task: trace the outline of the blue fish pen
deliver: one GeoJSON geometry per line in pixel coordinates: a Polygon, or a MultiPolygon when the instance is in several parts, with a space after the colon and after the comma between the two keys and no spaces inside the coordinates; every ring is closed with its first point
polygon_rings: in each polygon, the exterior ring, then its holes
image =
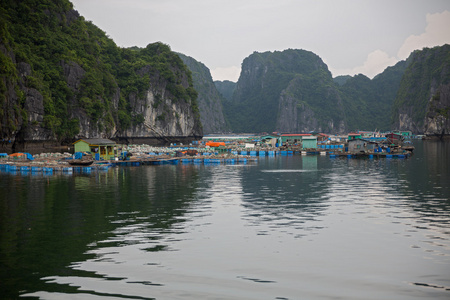
{"type": "Polygon", "coordinates": [[[37,173],[38,172],[42,172],[42,167],[37,167],[33,166],[35,167],[31,167],[31,172],[37,173]]]}
{"type": "Polygon", "coordinates": [[[63,170],[62,171],[65,173],[72,173],[73,171],[72,167],[65,167],[61,169],[63,170]]]}
{"type": "Polygon", "coordinates": [[[235,162],[235,159],[225,159],[225,162],[228,164],[235,164],[236,160],[235,162]]]}
{"type": "Polygon", "coordinates": [[[241,163],[245,163],[243,164],[247,163],[247,158],[243,157],[239,158],[238,157],[238,162],[241,163]]]}
{"type": "Polygon", "coordinates": [[[52,174],[53,172],[53,168],[45,167],[43,167],[43,172],[47,174],[52,174]]]}

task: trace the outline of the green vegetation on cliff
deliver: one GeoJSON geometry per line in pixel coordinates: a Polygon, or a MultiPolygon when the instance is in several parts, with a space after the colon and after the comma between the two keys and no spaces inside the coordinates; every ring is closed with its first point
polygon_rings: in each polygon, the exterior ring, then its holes
{"type": "Polygon", "coordinates": [[[236,87],[236,83],[231,81],[225,80],[223,81],[214,81],[214,83],[218,91],[226,100],[231,101],[236,87]]]}
{"type": "Polygon", "coordinates": [[[409,64],[401,81],[398,91],[397,97],[393,105],[392,116],[392,121],[396,127],[404,126],[399,123],[399,114],[409,112],[412,125],[419,130],[424,126],[425,117],[428,111],[427,107],[429,100],[439,98],[439,92],[440,86],[450,85],[450,45],[446,44],[445,46],[430,48],[425,48],[421,51],[417,50],[412,53],[408,59],[409,64]]]}
{"type": "Polygon", "coordinates": [[[276,127],[278,112],[278,102],[280,95],[284,89],[286,89],[291,81],[298,76],[310,76],[315,73],[320,69],[328,71],[326,66],[318,56],[309,51],[289,49],[282,52],[277,52],[254,53],[245,59],[242,65],[242,73],[235,90],[232,101],[224,101],[225,114],[234,132],[272,132],[276,127]]]}
{"type": "Polygon", "coordinates": [[[213,82],[211,74],[208,68],[202,63],[191,57],[178,53],[178,55],[189,69],[191,71],[195,90],[198,92],[198,96],[197,100],[204,134],[218,133],[226,131],[227,126],[226,125],[223,113],[222,102],[222,97],[213,82]]]}
{"type": "Polygon", "coordinates": [[[0,13],[0,114],[2,126],[1,134],[3,138],[10,138],[21,128],[31,125],[50,129],[59,140],[73,138],[79,131],[79,119],[73,113],[78,110],[86,116],[99,132],[111,132],[115,129],[120,131],[143,121],[142,116],[134,114],[129,100],[134,97],[142,97],[151,84],[163,83],[172,101],[184,101],[190,104],[199,119],[196,98],[197,94],[193,87],[192,79],[189,71],[182,61],[168,46],[161,43],[150,44],[145,49],[121,49],[100,29],[79,15],[68,0],[1,0],[0,13]],[[25,107],[24,95],[28,89],[35,89],[42,95],[44,110],[43,121],[27,124],[27,111],[25,107]],[[30,68],[29,74],[20,74],[19,66],[22,62],[30,68]],[[183,82],[186,77],[188,82],[183,82]]]}
{"type": "Polygon", "coordinates": [[[322,131],[334,133],[343,132],[350,130],[387,130],[391,128],[390,120],[392,104],[396,96],[399,84],[407,64],[405,60],[387,69],[372,80],[363,75],[349,76],[340,76],[333,79],[327,67],[317,55],[309,51],[289,49],[281,52],[254,53],[245,59],[242,66],[242,73],[234,91],[233,98],[224,102],[226,116],[234,132],[270,132],[275,131],[289,132],[322,131]]]}
{"type": "Polygon", "coordinates": [[[347,125],[350,130],[373,130],[377,129],[383,131],[387,131],[391,129],[391,113],[392,105],[395,99],[400,82],[407,64],[404,60],[393,66],[388,68],[371,80],[367,77],[361,74],[347,79],[345,83],[339,87],[345,104],[346,118],[347,125]]]}

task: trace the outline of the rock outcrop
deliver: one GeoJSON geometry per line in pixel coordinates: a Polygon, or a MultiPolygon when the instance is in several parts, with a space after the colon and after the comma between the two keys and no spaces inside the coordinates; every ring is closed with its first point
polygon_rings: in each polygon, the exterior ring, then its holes
{"type": "Polygon", "coordinates": [[[197,100],[200,113],[200,118],[203,128],[203,134],[222,133],[228,131],[223,112],[222,102],[223,100],[214,83],[211,76],[210,71],[203,63],[199,62],[193,58],[182,54],[178,54],[183,61],[190,70],[192,74],[192,77],[195,90],[198,92],[198,96],[197,100]]]}
{"type": "Polygon", "coordinates": [[[409,65],[404,74],[394,106],[393,117],[394,129],[406,131],[411,131],[414,133],[441,137],[450,135],[450,45],[443,46],[414,51],[408,59],[409,65]]]}
{"type": "Polygon", "coordinates": [[[92,23],[84,20],[67,0],[42,0],[42,5],[35,7],[34,1],[24,0],[19,4],[14,1],[7,1],[0,11],[0,111],[1,134],[0,149],[8,151],[23,151],[30,147],[39,147],[67,145],[80,138],[108,138],[127,143],[139,142],[153,144],[166,144],[174,142],[188,142],[202,137],[203,133],[197,101],[197,93],[193,86],[191,73],[176,53],[172,52],[169,46],[160,43],[150,44],[145,48],[124,49],[119,47],[92,23]],[[36,21],[41,25],[36,27],[36,21]]]}
{"type": "Polygon", "coordinates": [[[440,85],[438,89],[431,93],[434,95],[429,99],[427,107],[427,111],[426,118],[424,124],[424,134],[430,136],[434,136],[441,137],[450,135],[450,83],[440,85]]]}
{"type": "Polygon", "coordinates": [[[309,51],[288,49],[282,52],[276,52],[254,53],[244,60],[240,77],[235,89],[232,101],[226,101],[224,106],[234,131],[247,132],[306,132],[313,131],[335,133],[343,133],[347,128],[344,116],[344,106],[337,87],[333,82],[331,74],[321,58],[309,51]]]}

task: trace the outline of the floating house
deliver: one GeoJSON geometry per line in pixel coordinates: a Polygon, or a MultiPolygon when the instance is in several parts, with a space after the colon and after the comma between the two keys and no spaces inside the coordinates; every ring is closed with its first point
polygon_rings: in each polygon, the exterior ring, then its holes
{"type": "Polygon", "coordinates": [[[348,138],[348,136],[346,135],[331,135],[333,136],[329,136],[329,140],[332,142],[339,143],[347,142],[348,138]]]}
{"type": "Polygon", "coordinates": [[[303,140],[303,138],[309,136],[313,136],[310,134],[282,134],[281,136],[282,142],[283,144],[288,143],[292,145],[293,144],[300,144],[303,140]]]}
{"type": "Polygon", "coordinates": [[[312,135],[310,136],[303,136],[302,139],[302,149],[317,149],[317,136],[312,136],[312,135]]]}
{"type": "Polygon", "coordinates": [[[74,144],[75,152],[84,152],[91,153],[96,160],[108,160],[112,159],[117,156],[117,146],[114,141],[107,139],[98,138],[94,139],[81,139],[73,143],[74,144]]]}
{"type": "Polygon", "coordinates": [[[378,143],[371,141],[363,139],[357,138],[358,139],[353,139],[348,141],[348,152],[352,154],[360,154],[370,152],[374,152],[377,147],[378,149],[378,143]]]}
{"type": "Polygon", "coordinates": [[[330,139],[330,136],[326,134],[322,133],[319,133],[315,135],[317,138],[317,142],[325,142],[330,139]]]}
{"type": "Polygon", "coordinates": [[[348,141],[356,139],[360,139],[362,138],[361,133],[349,133],[348,136],[348,141]]]}
{"type": "Polygon", "coordinates": [[[386,140],[387,144],[394,145],[398,146],[401,145],[404,140],[404,136],[401,134],[391,132],[386,134],[386,140]]]}
{"type": "Polygon", "coordinates": [[[281,142],[281,137],[277,135],[266,135],[260,137],[261,143],[268,144],[266,145],[271,145],[272,147],[276,147],[280,145],[281,145],[282,141],[281,142]]]}

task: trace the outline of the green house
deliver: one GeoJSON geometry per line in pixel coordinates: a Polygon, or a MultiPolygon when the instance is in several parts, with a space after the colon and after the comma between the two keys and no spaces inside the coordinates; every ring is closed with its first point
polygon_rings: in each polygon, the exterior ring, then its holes
{"type": "Polygon", "coordinates": [[[283,134],[281,135],[282,143],[284,144],[288,143],[292,145],[293,144],[301,143],[304,137],[311,136],[311,134],[283,134]]]}
{"type": "Polygon", "coordinates": [[[349,133],[348,136],[348,141],[356,139],[362,139],[361,133],[349,133]]]}
{"type": "Polygon", "coordinates": [[[97,160],[103,159],[104,160],[110,160],[117,156],[117,146],[115,142],[111,140],[107,139],[98,138],[96,139],[81,139],[73,143],[75,150],[75,152],[82,152],[91,153],[93,157],[97,160]]]}
{"type": "Polygon", "coordinates": [[[302,149],[317,149],[317,136],[303,136],[302,139],[302,149]]]}

